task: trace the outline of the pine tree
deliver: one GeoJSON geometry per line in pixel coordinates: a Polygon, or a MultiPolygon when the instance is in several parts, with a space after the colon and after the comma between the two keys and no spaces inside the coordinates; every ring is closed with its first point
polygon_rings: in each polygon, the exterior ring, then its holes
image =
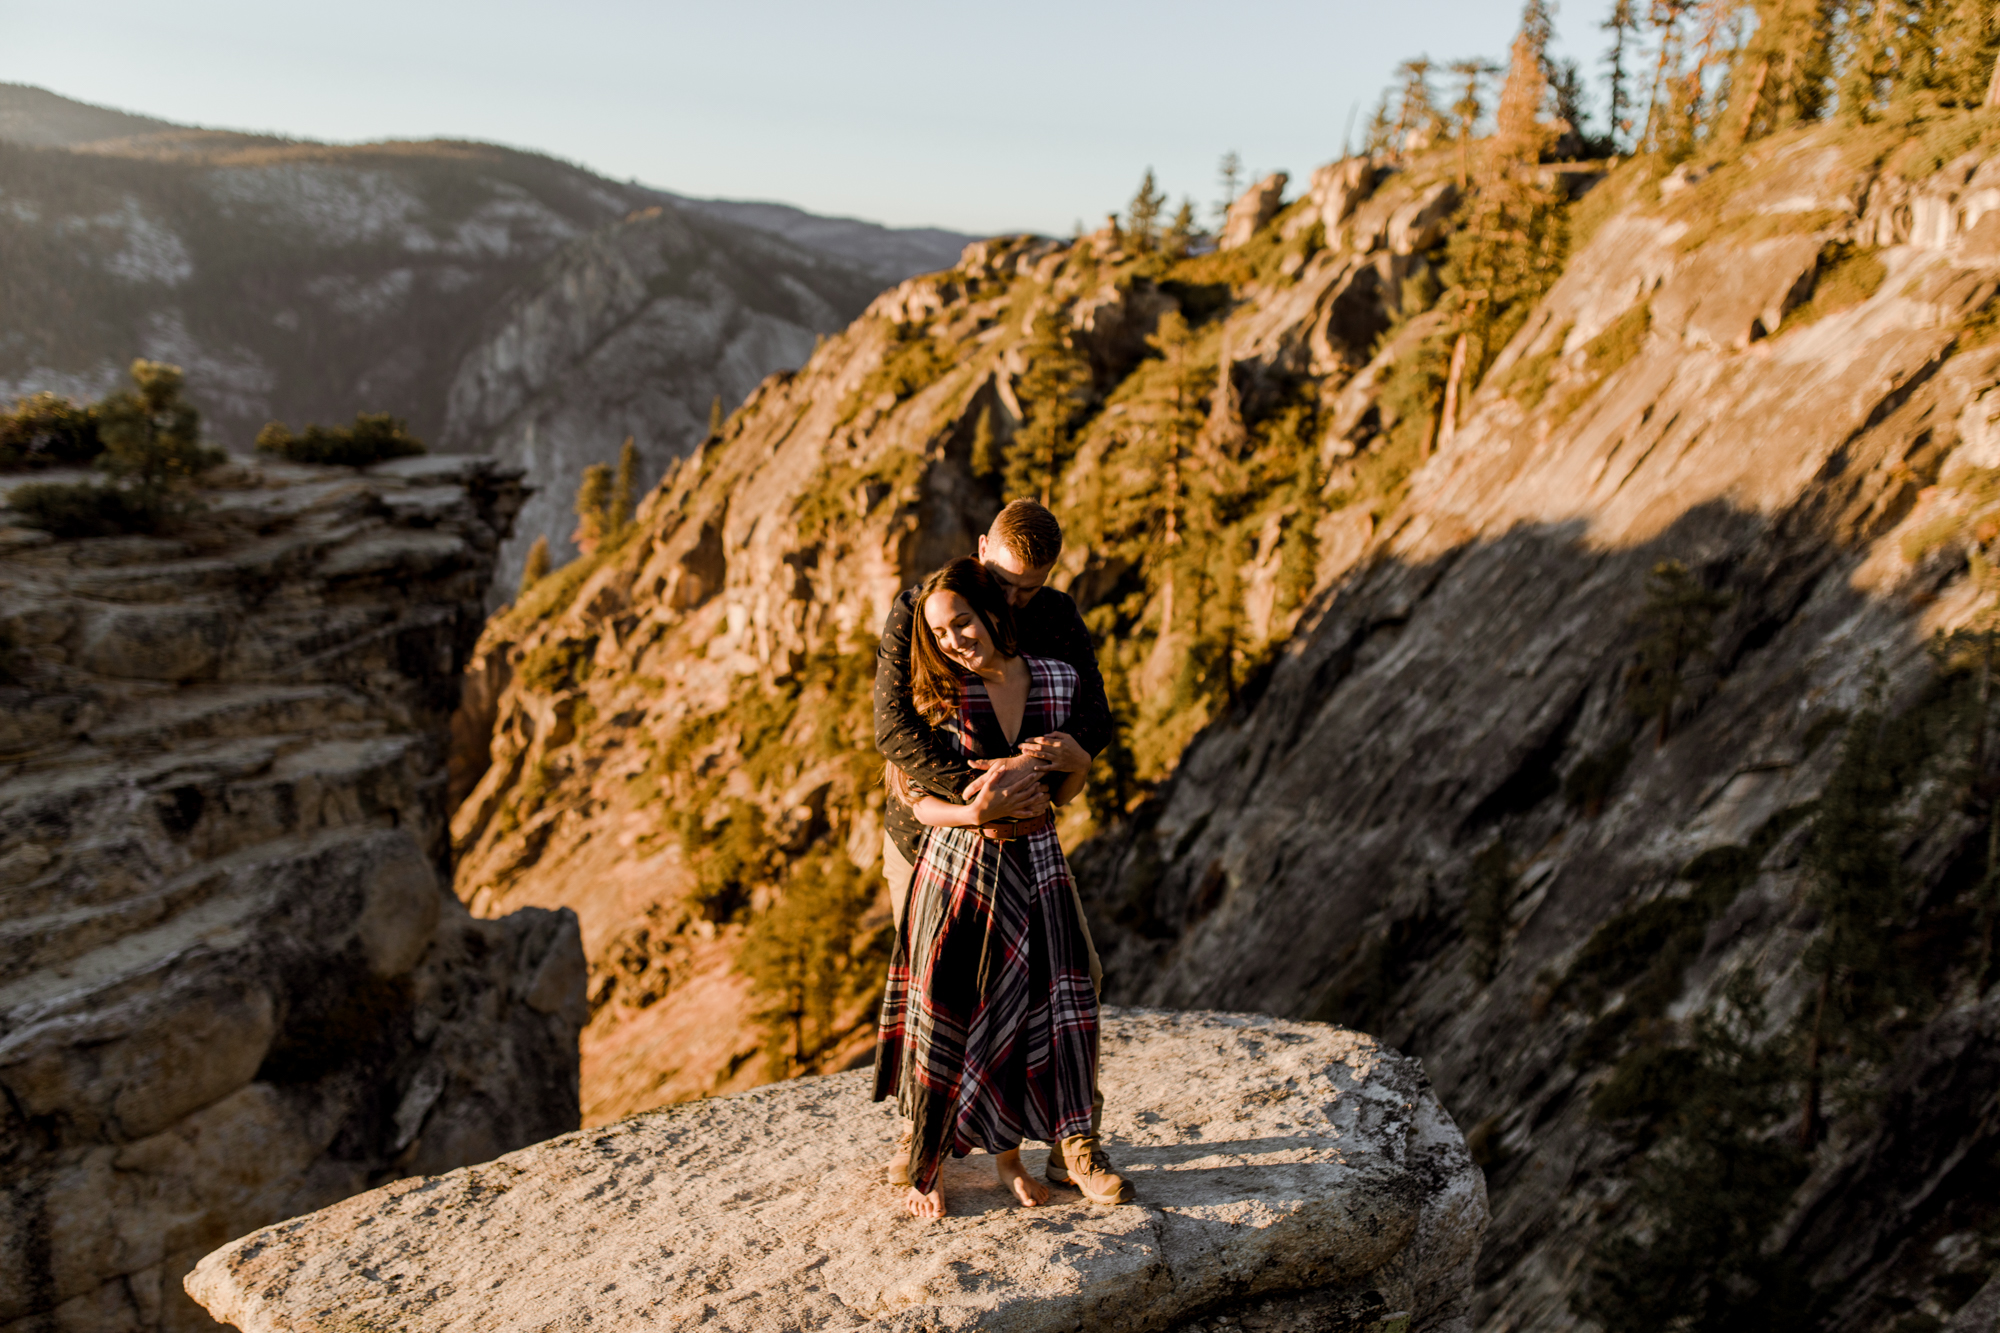
{"type": "Polygon", "coordinates": [[[1156,249],[1160,240],[1160,219],[1166,204],[1166,196],[1157,189],[1153,170],[1148,167],[1137,191],[1128,206],[1123,230],[1130,250],[1140,254],[1149,253],[1156,249]]]}
{"type": "Polygon", "coordinates": [[[1656,564],[1646,579],[1646,600],[1635,621],[1644,629],[1637,661],[1628,673],[1627,704],[1636,715],[1657,719],[1657,745],[1665,745],[1676,708],[1690,693],[1685,676],[1694,663],[1711,657],[1714,621],[1735,600],[1728,594],[1707,589],[1677,560],[1656,564]]]}
{"type": "Polygon", "coordinates": [[[974,477],[982,481],[990,481],[1000,474],[1004,465],[1003,451],[994,424],[994,407],[990,401],[982,406],[976,422],[971,450],[970,464],[974,477]]]}
{"type": "Polygon", "coordinates": [[[1218,229],[1226,220],[1228,212],[1241,190],[1243,169],[1240,155],[1232,149],[1223,155],[1219,163],[1218,174],[1222,194],[1214,206],[1214,213],[1218,229]]]}
{"type": "Polygon", "coordinates": [[[1634,128],[1631,112],[1631,95],[1626,64],[1628,48],[1637,43],[1638,21],[1634,13],[1634,0],[1614,0],[1612,11],[1601,27],[1612,34],[1612,44],[1604,57],[1608,69],[1608,137],[1614,153],[1629,140],[1634,128]]]}
{"type": "Polygon", "coordinates": [[[140,492],[156,496],[176,482],[187,480],[222,461],[220,452],[199,443],[199,413],[184,397],[184,377],[181,368],[139,358],[129,368],[134,387],[110,395],[95,408],[99,435],[105,450],[100,463],[115,475],[129,478],[140,492]]]}
{"type": "Polygon", "coordinates": [[[622,444],[614,481],[606,511],[606,528],[609,535],[617,535],[631,522],[637,485],[638,454],[634,437],[628,435],[622,444]]]}
{"type": "Polygon", "coordinates": [[[1470,151],[1477,124],[1484,110],[1480,92],[1481,82],[1500,70],[1497,66],[1483,59],[1463,59],[1451,63],[1447,68],[1449,73],[1460,81],[1460,94],[1450,107],[1454,132],[1458,146],[1459,168],[1459,186],[1462,191],[1469,186],[1471,170],[1470,151]]]}
{"type": "Polygon", "coordinates": [[[551,561],[547,535],[539,535],[530,548],[525,559],[517,596],[524,597],[549,572],[551,561]]]}
{"type": "Polygon", "coordinates": [[[875,974],[858,925],[875,897],[875,884],[844,855],[815,855],[794,867],[779,901],[749,924],[737,963],[761,1001],[756,1012],[768,1033],[769,1072],[776,1078],[808,1072],[840,1035],[836,1027],[842,1008],[867,988],[875,974]]]}
{"type": "Polygon", "coordinates": [[[1894,943],[1902,897],[1901,872],[1892,807],[1898,793],[1892,766],[1882,749],[1887,725],[1877,697],[1850,724],[1839,763],[1817,802],[1813,833],[1804,858],[1810,881],[1809,901],[1821,917],[1818,931],[1802,962],[1819,983],[1805,1013],[1805,1090],[1799,1125],[1800,1143],[1809,1149],[1819,1137],[1824,1068],[1829,1051],[1844,1044],[1853,1055],[1879,1055],[1875,1022],[1893,1006],[1898,979],[1894,943]]]}
{"type": "Polygon", "coordinates": [[[571,539],[585,556],[595,551],[609,533],[609,505],[612,489],[611,469],[604,463],[595,463],[584,468],[573,508],[579,521],[571,539]]]}
{"type": "Polygon", "coordinates": [[[1670,153],[1674,147],[1669,79],[1678,67],[1682,52],[1681,21],[1693,0],[1653,0],[1648,9],[1646,18],[1653,31],[1657,51],[1651,84],[1647,96],[1647,115],[1636,146],[1642,151],[1670,153]]]}
{"type": "Polygon", "coordinates": [[[1819,119],[1830,103],[1844,0],[1753,0],[1755,27],[1735,60],[1730,84],[1728,117],[1721,129],[1731,142],[1744,142],[1776,132],[1798,122],[1819,119]]]}
{"type": "Polygon", "coordinates": [[[1392,93],[1385,89],[1373,110],[1365,130],[1364,151],[1371,157],[1378,157],[1393,152],[1395,147],[1395,119],[1390,110],[1392,93]]]}
{"type": "Polygon", "coordinates": [[[1428,77],[1434,65],[1428,58],[1421,56],[1404,61],[1397,69],[1402,82],[1398,98],[1398,110],[1394,133],[1394,143],[1397,150],[1406,153],[1418,151],[1431,145],[1445,128],[1445,117],[1438,111],[1428,77]]]}
{"type": "Polygon", "coordinates": [[[1005,457],[1005,487],[1010,496],[1034,496],[1049,505],[1071,448],[1071,428],[1087,402],[1093,378],[1086,358],[1072,343],[1064,311],[1053,306],[1035,317],[1025,351],[1027,366],[1017,388],[1025,419],[1005,457]]]}
{"type": "Polygon", "coordinates": [[[1166,257],[1176,260],[1187,257],[1199,232],[1193,201],[1185,196],[1164,236],[1161,247],[1166,257]]]}
{"type": "Polygon", "coordinates": [[[1559,136],[1557,152],[1565,156],[1587,152],[1593,143],[1587,132],[1586,94],[1582,75],[1574,59],[1554,62],[1549,74],[1556,128],[1559,136]]]}
{"type": "Polygon", "coordinates": [[[1526,0],[1524,6],[1517,40],[1526,40],[1537,53],[1545,81],[1554,73],[1546,53],[1554,34],[1554,9],[1549,0],[1526,0]]]}
{"type": "Polygon", "coordinates": [[[1537,167],[1555,134],[1539,117],[1549,92],[1536,6],[1531,4],[1515,43],[1496,113],[1496,128],[1480,156],[1464,221],[1449,243],[1446,279],[1454,337],[1465,339],[1463,353],[1455,345],[1451,361],[1463,373],[1441,386],[1445,397],[1457,401],[1474,390],[1535,303],[1559,275],[1567,246],[1565,201],[1552,184],[1541,180],[1537,167]]]}
{"type": "Polygon", "coordinates": [[[1157,424],[1160,519],[1158,529],[1164,547],[1171,551],[1182,543],[1187,491],[1185,468],[1193,452],[1204,418],[1200,405],[1209,372],[1193,356],[1194,334],[1177,309],[1163,315],[1148,343],[1167,362],[1169,401],[1157,424]]]}

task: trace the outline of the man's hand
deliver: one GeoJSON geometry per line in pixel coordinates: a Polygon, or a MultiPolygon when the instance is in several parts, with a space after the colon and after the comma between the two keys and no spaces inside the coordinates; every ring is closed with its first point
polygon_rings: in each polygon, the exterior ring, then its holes
{"type": "Polygon", "coordinates": [[[1020,748],[1024,753],[1043,763],[1043,771],[1073,772],[1088,773],[1092,763],[1092,756],[1066,732],[1052,731],[1042,736],[1022,742],[1020,748]]]}
{"type": "Polygon", "coordinates": [[[1005,791],[1034,787],[1039,788],[1039,776],[1048,769],[1047,762],[1031,755],[1023,754],[994,760],[976,759],[969,761],[972,766],[983,771],[981,775],[965,788],[963,798],[968,804],[990,788],[1005,791]]]}
{"type": "Polygon", "coordinates": [[[1038,782],[1001,789],[996,785],[989,786],[967,802],[972,815],[979,824],[989,824],[998,821],[1020,821],[1034,818],[1049,810],[1047,792],[1038,782]]]}

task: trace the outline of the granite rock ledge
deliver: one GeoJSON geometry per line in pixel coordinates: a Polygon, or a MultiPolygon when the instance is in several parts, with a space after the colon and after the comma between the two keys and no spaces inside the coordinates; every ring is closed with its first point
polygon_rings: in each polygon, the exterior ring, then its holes
{"type": "Polygon", "coordinates": [[[521,477],[485,458],[426,455],[362,471],[239,460],[206,478],[199,516],[166,535],[60,541],[6,524],[10,479],[0,479],[0,1333],[194,1333],[214,1325],[180,1288],[194,1261],[229,1239],[402,1176],[441,1173],[575,1128],[585,965],[575,916],[541,909],[477,920],[450,894],[446,796],[449,724],[499,542],[521,501],[521,477]]]}
{"type": "Polygon", "coordinates": [[[1011,1206],[979,1154],[947,1165],[954,1216],[928,1225],[901,1216],[878,1168],[894,1141],[891,1107],[869,1102],[866,1071],[795,1080],[588,1129],[445,1175],[397,1182],[315,1213],[265,1228],[205,1257],[186,1280],[187,1291],[214,1315],[246,1332],[374,1329],[616,1329],[696,1326],[744,1333],[804,1329],[1166,1330],[1242,1300],[1307,1292],[1348,1296],[1362,1327],[1452,1331],[1466,1328],[1471,1275],[1488,1216],[1484,1180],[1417,1062],[1351,1030],[1241,1014],[1107,1010],[1103,1067],[1107,1137],[1139,1192],[1139,1205],[1102,1210],[1063,1190],[1039,1210],[1011,1206]]]}

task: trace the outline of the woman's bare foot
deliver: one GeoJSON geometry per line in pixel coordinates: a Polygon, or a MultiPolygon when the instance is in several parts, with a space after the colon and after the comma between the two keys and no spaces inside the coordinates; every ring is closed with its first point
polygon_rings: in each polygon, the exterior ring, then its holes
{"type": "Polygon", "coordinates": [[[1000,1184],[1009,1189],[1023,1206],[1034,1207],[1046,1202],[1050,1197],[1049,1187],[1026,1172],[1020,1159],[1020,1150],[1016,1148],[996,1155],[996,1171],[1000,1184]]]}
{"type": "Polygon", "coordinates": [[[914,1217],[927,1220],[939,1218],[947,1214],[948,1208],[940,1184],[927,1194],[912,1186],[905,1192],[904,1205],[907,1212],[914,1217]]]}

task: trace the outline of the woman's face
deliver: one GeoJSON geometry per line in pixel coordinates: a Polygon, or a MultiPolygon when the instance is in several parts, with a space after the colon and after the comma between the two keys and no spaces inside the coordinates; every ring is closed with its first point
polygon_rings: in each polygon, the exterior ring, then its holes
{"type": "Polygon", "coordinates": [[[983,622],[965,598],[951,591],[939,590],[927,597],[924,609],[925,618],[939,647],[947,659],[968,670],[978,672],[993,669],[1000,664],[999,654],[983,622]]]}

